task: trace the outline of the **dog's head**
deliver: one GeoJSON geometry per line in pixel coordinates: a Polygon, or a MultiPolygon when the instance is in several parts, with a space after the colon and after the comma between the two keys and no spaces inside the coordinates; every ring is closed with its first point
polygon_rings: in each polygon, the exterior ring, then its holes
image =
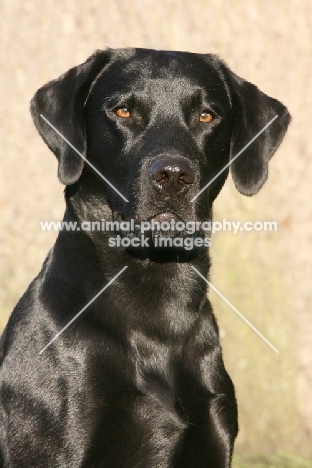
{"type": "Polygon", "coordinates": [[[216,56],[140,49],[118,49],[97,52],[86,61],[38,90],[31,103],[31,110],[37,128],[43,139],[59,159],[58,177],[64,185],[81,184],[84,179],[98,184],[99,176],[41,116],[47,119],[110,183],[102,181],[101,191],[96,194],[121,219],[133,218],[137,220],[178,218],[185,220],[203,220],[209,217],[211,205],[224,183],[230,168],[235,185],[242,194],[255,195],[266,181],[268,173],[268,161],[281,143],[290,120],[287,109],[278,101],[264,94],[254,85],[238,77],[216,56]],[[275,116],[276,120],[236,158],[235,157],[275,116]],[[213,178],[212,183],[194,200],[197,195],[213,178]]]}

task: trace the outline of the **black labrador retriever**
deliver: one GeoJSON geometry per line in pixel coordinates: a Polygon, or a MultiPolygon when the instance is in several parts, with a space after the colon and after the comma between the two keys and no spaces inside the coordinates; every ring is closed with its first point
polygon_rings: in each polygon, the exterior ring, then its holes
{"type": "MultiPolygon", "coordinates": [[[[236,188],[244,195],[256,194],[267,179],[269,160],[282,141],[290,119],[287,109],[278,101],[265,95],[257,87],[237,76],[217,56],[142,49],[117,49],[97,52],[86,61],[39,89],[31,102],[31,112],[39,133],[58,159],[58,177],[65,186],[66,209],[64,221],[81,223],[107,220],[116,223],[120,243],[110,248],[112,232],[100,229],[61,231],[40,272],[16,306],[1,339],[0,406],[0,466],[7,468],[223,468],[230,467],[234,441],[238,430],[236,401],[232,383],[224,367],[216,322],[207,295],[207,285],[192,267],[207,278],[209,260],[200,223],[211,220],[213,203],[228,175],[228,164],[270,120],[278,116],[272,124],[231,163],[230,168],[236,188]],[[173,223],[197,222],[198,230],[193,236],[204,241],[188,249],[179,244],[155,245],[160,233],[151,229],[138,247],[130,243],[138,233],[122,231],[121,224],[134,221],[136,231],[144,222],[167,223],[165,238],[177,240],[173,223]],[[54,126],[82,155],[77,153],[50,125],[54,126]],[[212,183],[196,197],[211,179],[212,183]]],[[[179,231],[178,237],[183,240],[190,235],[179,231]]]]}

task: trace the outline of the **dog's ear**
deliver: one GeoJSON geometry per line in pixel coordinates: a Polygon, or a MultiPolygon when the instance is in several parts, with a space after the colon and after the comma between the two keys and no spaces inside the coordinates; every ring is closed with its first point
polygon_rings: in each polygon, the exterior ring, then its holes
{"type": "Polygon", "coordinates": [[[45,117],[77,150],[85,156],[86,150],[86,142],[84,116],[84,105],[93,82],[101,71],[109,61],[111,53],[108,49],[107,51],[98,51],[82,64],[72,68],[57,79],[50,82],[38,90],[31,101],[31,113],[36,127],[44,141],[57,157],[59,162],[58,171],[59,180],[66,185],[70,185],[77,181],[82,173],[84,162],[82,158],[65,142],[41,116],[45,117]]]}
{"type": "Polygon", "coordinates": [[[231,97],[234,116],[231,150],[231,159],[235,157],[276,115],[276,118],[233,162],[230,167],[234,183],[239,192],[245,195],[254,195],[259,191],[267,179],[268,175],[268,162],[281,143],[291,119],[287,109],[282,103],[275,99],[268,96],[259,90],[256,86],[232,73],[229,69],[226,69],[227,78],[231,97]]]}

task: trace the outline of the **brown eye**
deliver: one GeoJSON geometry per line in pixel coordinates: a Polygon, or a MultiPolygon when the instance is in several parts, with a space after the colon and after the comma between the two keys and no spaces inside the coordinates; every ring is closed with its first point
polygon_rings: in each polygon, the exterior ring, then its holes
{"type": "Polygon", "coordinates": [[[213,120],[213,116],[208,112],[207,111],[203,111],[200,116],[200,122],[207,123],[211,122],[213,120]]]}
{"type": "Polygon", "coordinates": [[[118,108],[115,113],[116,113],[117,116],[121,118],[127,118],[131,117],[131,114],[128,108],[126,107],[120,107],[122,108],[118,108]]]}

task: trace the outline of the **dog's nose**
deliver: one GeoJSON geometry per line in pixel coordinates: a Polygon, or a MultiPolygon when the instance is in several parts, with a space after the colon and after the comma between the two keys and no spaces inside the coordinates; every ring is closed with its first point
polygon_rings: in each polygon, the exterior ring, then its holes
{"type": "Polygon", "coordinates": [[[183,158],[160,158],[151,163],[149,173],[150,177],[155,188],[162,191],[169,196],[173,196],[187,190],[195,181],[195,174],[188,161],[183,158]]]}

